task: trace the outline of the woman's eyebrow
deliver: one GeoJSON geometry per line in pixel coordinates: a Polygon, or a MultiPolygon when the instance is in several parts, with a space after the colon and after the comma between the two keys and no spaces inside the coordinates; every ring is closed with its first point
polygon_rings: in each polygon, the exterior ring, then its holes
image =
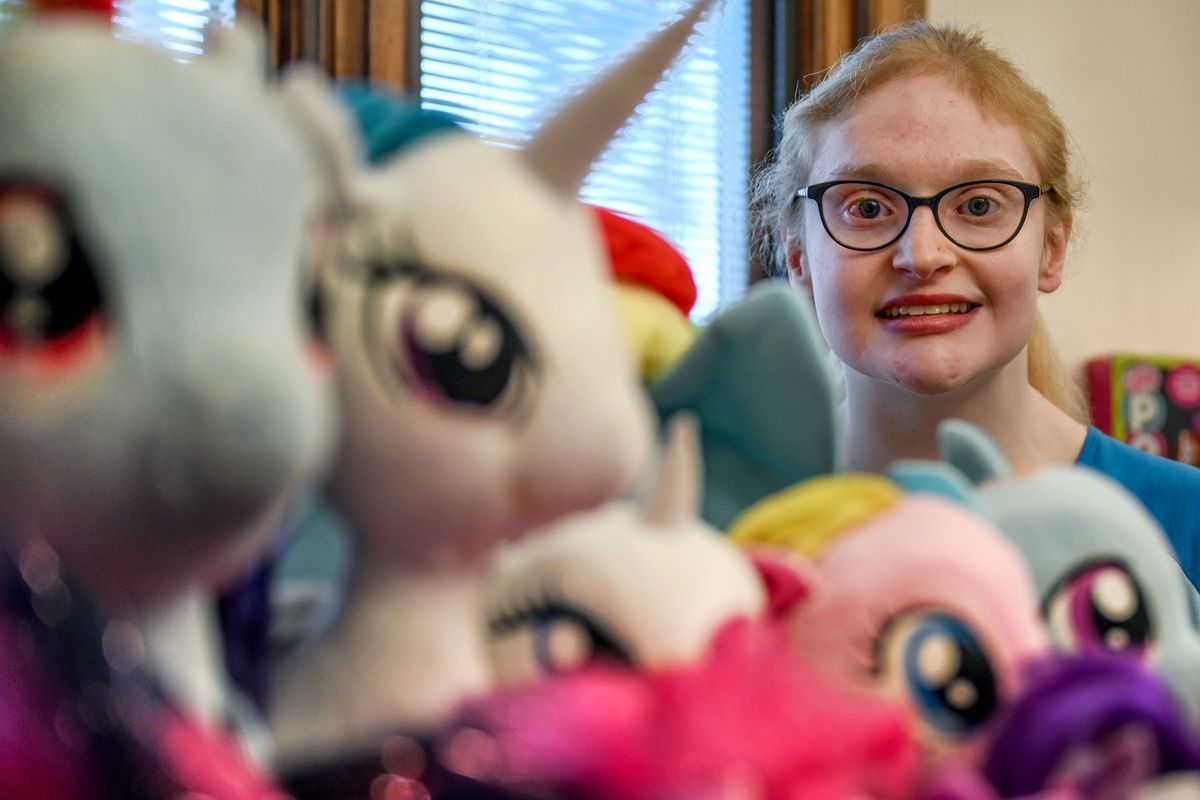
{"type": "Polygon", "coordinates": [[[893,176],[885,166],[876,162],[848,162],[834,168],[824,180],[863,180],[887,183],[889,179],[894,180],[893,176]]]}
{"type": "MultiPolygon", "coordinates": [[[[997,179],[1030,180],[1007,161],[987,159],[973,159],[955,163],[947,163],[944,169],[937,170],[942,182],[946,186],[965,181],[993,178],[997,179]]],[[[824,180],[863,180],[895,185],[897,181],[894,170],[879,162],[847,162],[835,167],[824,180]]]]}
{"type": "Polygon", "coordinates": [[[1028,180],[1014,166],[1003,160],[970,160],[959,164],[955,164],[953,174],[958,176],[962,180],[997,178],[1019,180],[1028,180]]]}

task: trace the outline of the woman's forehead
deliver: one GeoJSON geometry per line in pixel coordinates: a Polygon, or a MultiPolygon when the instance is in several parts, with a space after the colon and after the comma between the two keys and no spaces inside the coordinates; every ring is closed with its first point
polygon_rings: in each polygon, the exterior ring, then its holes
{"type": "Polygon", "coordinates": [[[863,94],[844,115],[821,126],[816,133],[809,182],[838,179],[862,179],[890,183],[911,192],[935,192],[955,182],[986,178],[1002,178],[1039,182],[1036,159],[1020,126],[984,109],[947,76],[935,73],[900,76],[863,94]]]}

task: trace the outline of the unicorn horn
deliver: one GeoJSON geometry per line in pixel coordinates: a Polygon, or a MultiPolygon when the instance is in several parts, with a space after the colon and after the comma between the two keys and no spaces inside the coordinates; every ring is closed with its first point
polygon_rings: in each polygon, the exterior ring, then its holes
{"type": "Polygon", "coordinates": [[[698,517],[700,504],[700,460],[698,422],[692,414],[685,412],[678,412],[671,417],[668,424],[666,450],[652,496],[646,500],[642,515],[646,522],[668,528],[689,519],[698,517]]]}
{"type": "Polygon", "coordinates": [[[683,17],[657,34],[648,42],[573,99],[540,129],[524,150],[525,157],[535,173],[561,194],[572,198],[576,196],[592,166],[621,127],[655,85],[685,45],[700,18],[715,0],[697,0],[683,17]]]}

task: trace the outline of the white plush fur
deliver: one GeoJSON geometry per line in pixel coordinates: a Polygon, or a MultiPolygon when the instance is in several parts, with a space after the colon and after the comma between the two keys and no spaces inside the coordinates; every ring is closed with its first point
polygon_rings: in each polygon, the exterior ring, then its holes
{"type": "Polygon", "coordinates": [[[570,515],[517,542],[500,548],[489,570],[484,599],[491,628],[488,642],[491,667],[498,683],[521,683],[555,671],[556,666],[539,663],[534,637],[552,635],[551,627],[559,625],[585,640],[587,636],[569,617],[551,614],[514,625],[499,625],[535,608],[560,607],[582,612],[627,652],[630,668],[653,669],[694,662],[704,653],[721,627],[733,618],[761,616],[766,606],[764,585],[746,555],[698,516],[698,457],[693,426],[673,426],[671,449],[654,494],[646,502],[616,501],[600,509],[570,515]]]}
{"type": "MultiPolygon", "coordinates": [[[[554,147],[551,158],[489,145],[463,132],[440,133],[417,142],[370,170],[360,166],[346,125],[303,74],[283,90],[299,120],[305,120],[325,173],[334,184],[327,193],[340,221],[341,255],[327,280],[331,339],[345,414],[344,440],[331,483],[331,496],[355,533],[358,550],[344,613],[328,637],[281,665],[275,676],[273,725],[284,769],[362,746],[391,731],[427,729],[443,719],[459,700],[489,688],[480,592],[486,560],[495,547],[568,513],[596,507],[628,491],[649,447],[650,413],[618,331],[601,243],[592,218],[574,197],[578,183],[551,180],[541,173],[551,161],[565,174],[583,175],[600,151],[554,147]],[[496,305],[528,348],[503,397],[493,403],[464,403],[430,397],[400,342],[411,324],[461,333],[474,308],[451,284],[496,305]],[[399,271],[379,281],[371,278],[378,267],[399,271]],[[422,276],[441,288],[422,288],[422,276]],[[436,296],[448,301],[433,313],[436,296]]],[[[670,61],[694,20],[693,14],[658,51],[651,73],[598,96],[632,109],[670,61]]],[[[615,126],[582,138],[603,144],[615,126]]],[[[486,342],[486,326],[469,328],[486,342]]]]}
{"type": "Polygon", "coordinates": [[[305,225],[312,196],[301,149],[259,79],[235,52],[187,68],[147,48],[115,40],[106,23],[42,21],[14,28],[0,44],[0,181],[15,176],[45,184],[62,194],[104,295],[104,342],[97,356],[79,368],[52,376],[34,374],[12,361],[0,362],[0,528],[17,551],[39,538],[47,542],[107,613],[130,613],[145,624],[151,662],[200,715],[212,719],[223,704],[212,616],[202,597],[259,557],[278,530],[281,509],[292,491],[313,478],[331,446],[329,384],[308,353],[302,303],[305,225]]]}

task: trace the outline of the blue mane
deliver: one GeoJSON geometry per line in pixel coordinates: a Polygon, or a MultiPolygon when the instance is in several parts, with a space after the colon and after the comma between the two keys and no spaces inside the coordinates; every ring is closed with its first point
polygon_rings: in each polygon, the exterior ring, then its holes
{"type": "Polygon", "coordinates": [[[459,122],[448,114],[422,109],[417,102],[402,94],[364,84],[346,84],[339,87],[339,94],[354,117],[362,134],[368,162],[377,164],[419,140],[431,135],[464,130],[459,122]]]}

